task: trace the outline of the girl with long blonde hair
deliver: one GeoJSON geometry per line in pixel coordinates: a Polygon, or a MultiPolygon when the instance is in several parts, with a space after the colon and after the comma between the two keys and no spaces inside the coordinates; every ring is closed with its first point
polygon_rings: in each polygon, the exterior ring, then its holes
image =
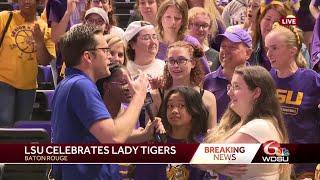
{"type": "MultiPolygon", "coordinates": [[[[300,67],[306,64],[301,54],[302,40],[301,34],[295,26],[285,27],[278,24],[275,24],[272,30],[267,35],[265,41],[265,45],[268,49],[267,54],[271,64],[272,68],[270,72],[273,78],[276,83],[277,93],[286,125],[288,129],[289,141],[291,143],[303,144],[312,143],[320,143],[320,128],[319,124],[320,114],[319,108],[320,100],[320,75],[315,72],[316,71],[300,67]]],[[[307,173],[314,174],[314,170],[317,164],[295,164],[295,174],[299,177],[307,173]]]]}

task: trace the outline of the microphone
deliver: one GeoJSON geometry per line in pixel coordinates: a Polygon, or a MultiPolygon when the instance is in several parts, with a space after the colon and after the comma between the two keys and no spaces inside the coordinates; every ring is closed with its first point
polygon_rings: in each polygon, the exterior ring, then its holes
{"type": "MultiPolygon", "coordinates": [[[[151,104],[153,103],[152,97],[150,93],[151,92],[147,92],[145,102],[145,108],[148,115],[151,121],[154,121],[155,119],[155,117],[153,113],[151,108],[151,104]]],[[[166,136],[165,132],[164,134],[156,133],[155,131],[154,135],[155,141],[158,143],[166,143],[166,136]]]]}

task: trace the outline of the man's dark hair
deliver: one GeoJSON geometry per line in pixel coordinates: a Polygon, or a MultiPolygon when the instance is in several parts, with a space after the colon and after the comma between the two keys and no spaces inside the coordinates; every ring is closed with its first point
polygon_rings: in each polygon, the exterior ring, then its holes
{"type": "Polygon", "coordinates": [[[64,60],[66,65],[66,67],[72,67],[77,65],[80,64],[80,58],[82,55],[84,51],[91,49],[95,49],[97,44],[96,40],[93,36],[100,33],[103,33],[103,30],[99,27],[91,25],[83,24],[85,25],[80,25],[75,27],[66,33],[65,34],[61,39],[59,43],[60,49],[64,60]]]}

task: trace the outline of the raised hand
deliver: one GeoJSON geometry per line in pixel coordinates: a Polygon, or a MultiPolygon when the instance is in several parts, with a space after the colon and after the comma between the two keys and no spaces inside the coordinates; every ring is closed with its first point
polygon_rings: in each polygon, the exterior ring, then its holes
{"type": "Polygon", "coordinates": [[[79,3],[79,0],[67,0],[67,10],[66,11],[71,14],[73,13],[76,8],[76,4],[79,3]]]}
{"type": "Polygon", "coordinates": [[[147,124],[146,123],[145,132],[146,133],[148,137],[153,137],[153,134],[156,132],[160,134],[165,134],[166,132],[164,127],[161,121],[161,118],[157,117],[155,117],[154,121],[149,120],[147,124]]]}
{"type": "Polygon", "coordinates": [[[34,28],[32,32],[33,38],[36,44],[43,43],[44,41],[44,31],[46,30],[41,31],[39,24],[35,23],[34,28]]]}
{"type": "Polygon", "coordinates": [[[138,95],[139,97],[143,97],[143,99],[145,99],[149,83],[147,76],[145,74],[141,73],[134,81],[132,80],[129,81],[128,86],[130,92],[133,96],[138,95]]]}
{"type": "Polygon", "coordinates": [[[151,89],[155,89],[162,88],[163,84],[163,76],[159,76],[155,78],[149,78],[149,82],[151,86],[151,89]]]}

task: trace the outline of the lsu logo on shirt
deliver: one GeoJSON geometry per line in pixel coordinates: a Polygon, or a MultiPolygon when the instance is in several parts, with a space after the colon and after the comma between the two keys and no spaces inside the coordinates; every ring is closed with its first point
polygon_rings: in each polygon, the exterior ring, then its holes
{"type": "Polygon", "coordinates": [[[304,96],[303,92],[293,92],[295,91],[281,89],[277,89],[276,91],[278,99],[281,105],[281,109],[284,115],[297,115],[299,106],[302,104],[303,96],[304,96]]]}

